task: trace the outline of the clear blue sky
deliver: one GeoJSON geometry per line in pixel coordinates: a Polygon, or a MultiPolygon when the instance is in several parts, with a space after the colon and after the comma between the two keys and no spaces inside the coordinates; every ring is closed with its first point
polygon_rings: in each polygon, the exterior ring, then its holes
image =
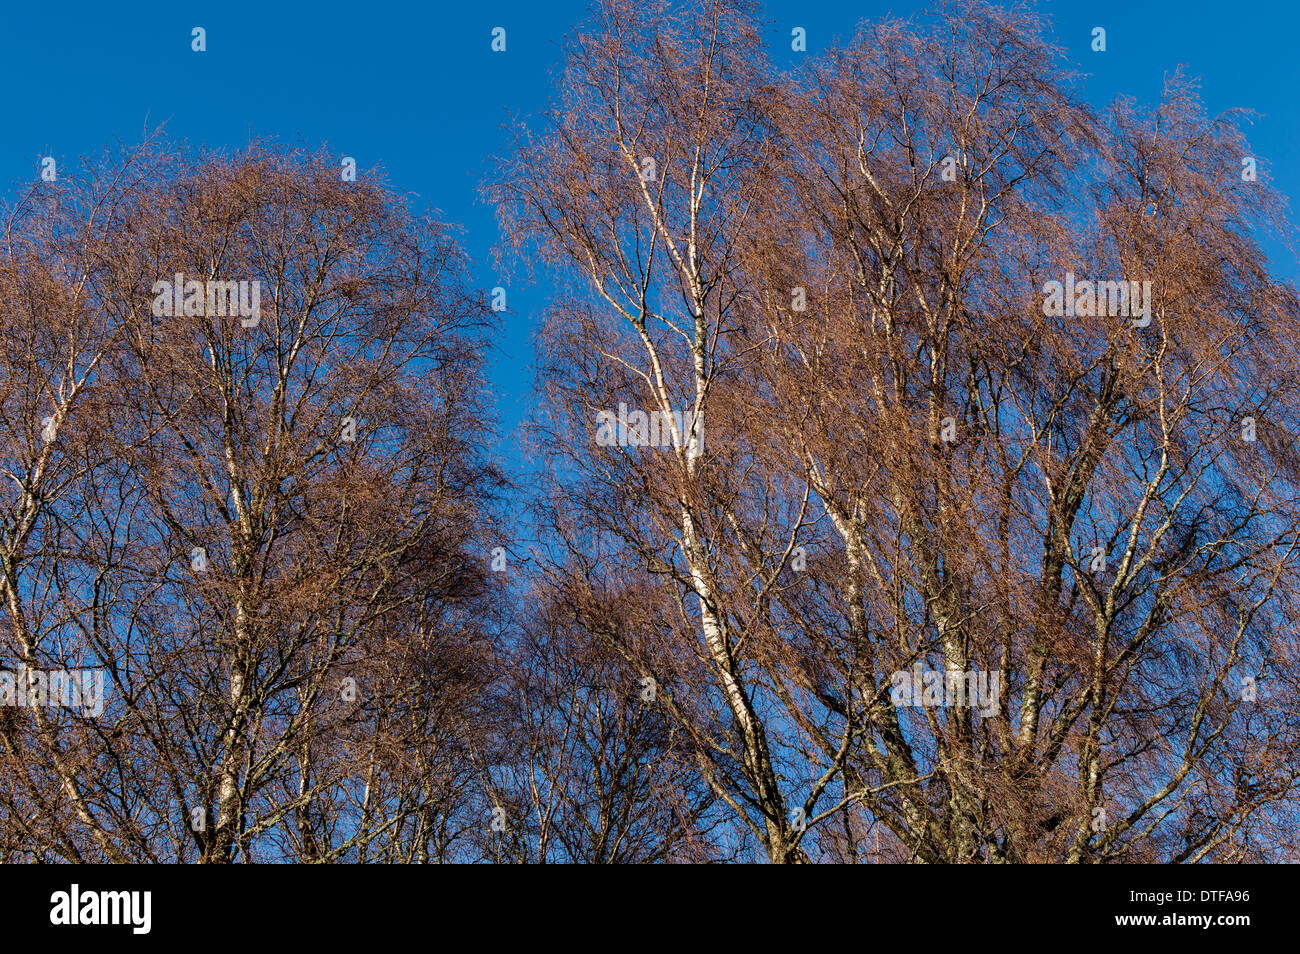
{"type": "MultiPolygon", "coordinates": [[[[373,3],[134,2],[6,3],[0,11],[0,69],[3,73],[0,180],[7,189],[39,177],[39,156],[52,155],[63,165],[117,140],[138,141],[146,127],[165,122],[171,136],[214,147],[239,147],[253,135],[314,147],[324,143],[339,154],[356,156],[360,168],[381,164],[392,182],[464,228],[462,243],[473,261],[475,279],[485,290],[497,284],[488,253],[498,237],[492,212],[476,198],[489,158],[506,150],[508,117],[533,113],[545,104],[566,35],[588,10],[587,0],[373,3]],[[491,30],[498,25],[507,29],[507,53],[490,51],[491,30]],[[207,29],[207,53],[190,51],[193,26],[207,29]]],[[[1278,185],[1294,202],[1300,199],[1300,59],[1293,46],[1300,29],[1300,4],[1293,0],[1228,3],[1205,0],[1042,0],[1038,8],[1051,19],[1055,38],[1087,78],[1086,97],[1100,107],[1122,92],[1150,101],[1159,95],[1164,74],[1180,64],[1203,81],[1202,95],[1212,114],[1235,105],[1262,113],[1248,135],[1278,185]],[[1094,26],[1107,28],[1107,52],[1090,51],[1094,26]]],[[[850,35],[857,20],[915,13],[930,2],[779,0],[765,4],[774,61],[788,63],[790,28],[806,27],[810,53],[850,35]]],[[[490,371],[499,417],[508,436],[526,411],[531,387],[531,331],[546,288],[512,287],[490,371]]],[[[1273,248],[1279,274],[1293,277],[1300,271],[1294,256],[1273,248]]]]}

